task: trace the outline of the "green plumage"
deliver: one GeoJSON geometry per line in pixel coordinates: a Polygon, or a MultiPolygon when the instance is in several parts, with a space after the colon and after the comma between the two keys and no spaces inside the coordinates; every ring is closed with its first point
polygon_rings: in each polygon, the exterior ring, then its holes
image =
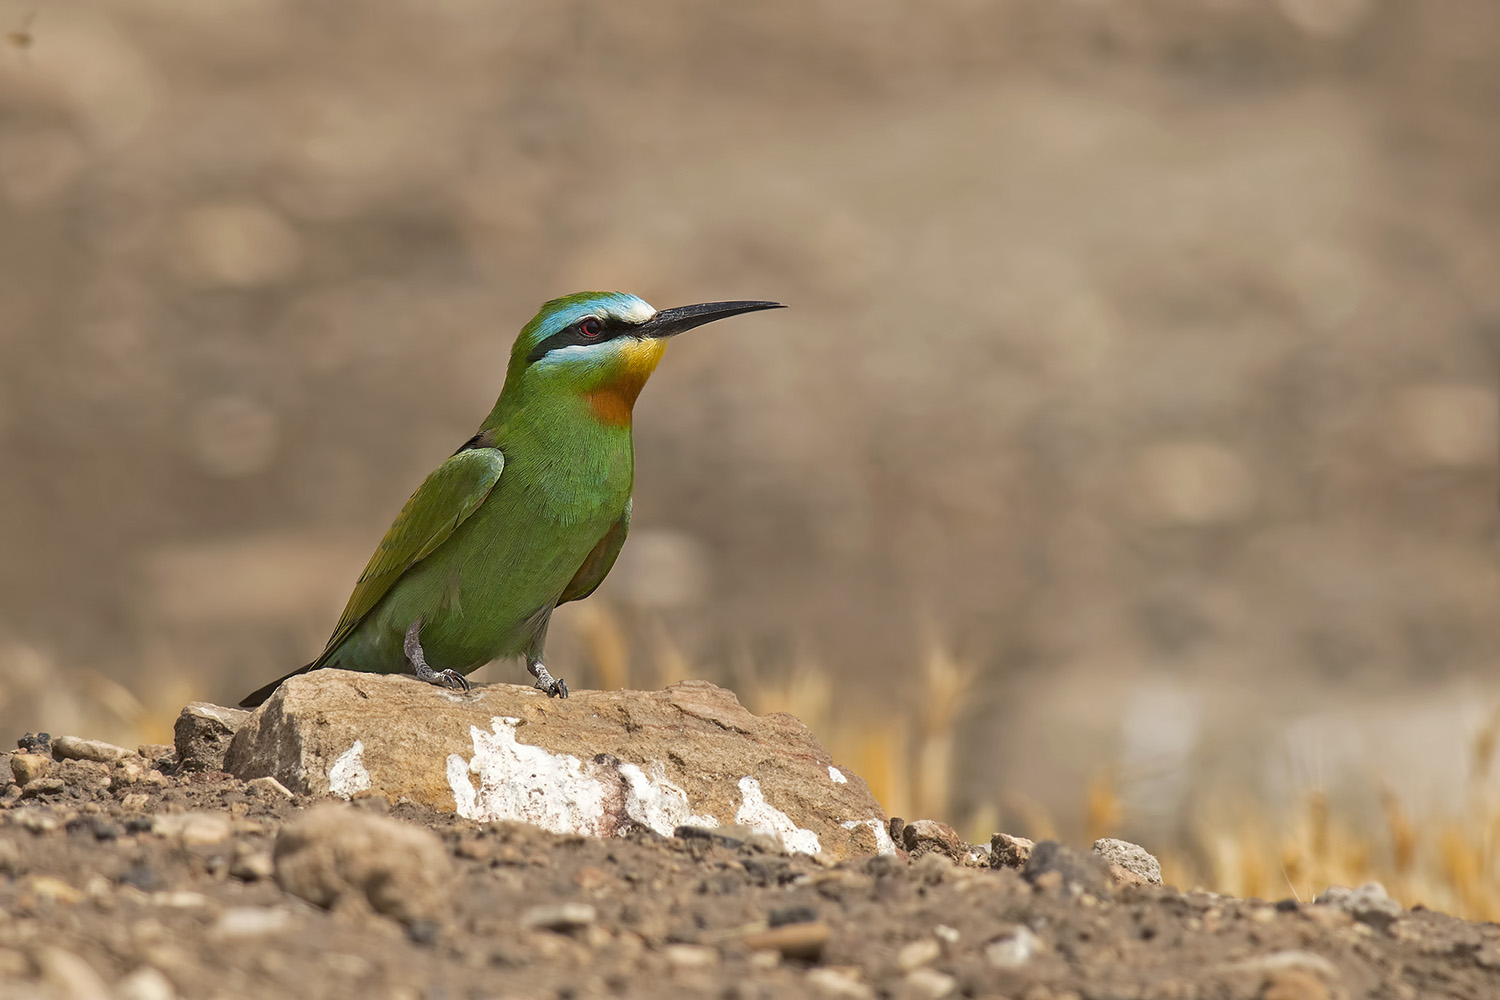
{"type": "MultiPolygon", "coordinates": [[[[610,293],[585,293],[549,302],[517,338],[501,396],[477,434],[426,478],[399,513],[364,570],[322,655],[295,674],[327,666],[388,674],[413,670],[402,643],[417,622],[421,649],[432,669],[466,674],[495,659],[524,653],[542,688],[566,696],[566,685],[551,681],[540,661],[549,617],[556,604],[587,597],[602,582],[617,558],[629,528],[634,469],[630,406],[661,355],[665,337],[722,316],[775,306],[771,303],[720,303],[657,312],[636,297],[610,293]]],[[[273,692],[279,680],[247,697],[242,704],[257,705],[273,692]]]]}

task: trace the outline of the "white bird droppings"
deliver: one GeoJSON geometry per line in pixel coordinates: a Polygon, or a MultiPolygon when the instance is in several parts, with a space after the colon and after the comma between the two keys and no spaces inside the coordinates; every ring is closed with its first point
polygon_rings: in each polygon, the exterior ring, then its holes
{"type": "Polygon", "coordinates": [[[357,793],[371,788],[371,778],[364,765],[362,757],[364,749],[362,741],[356,740],[348,750],[338,757],[328,772],[329,789],[331,793],[347,800],[357,793]]]}
{"type": "Polygon", "coordinates": [[[667,779],[663,766],[654,762],[650,778],[638,765],[623,763],[616,768],[625,781],[625,813],[631,820],[649,828],[661,836],[670,838],[677,827],[684,825],[711,828],[720,825],[714,817],[693,815],[686,791],[667,779]]]}
{"type": "Polygon", "coordinates": [[[829,776],[832,782],[836,784],[847,784],[847,778],[835,767],[829,764],[828,769],[829,776]]]}
{"type": "Polygon", "coordinates": [[[556,833],[608,836],[616,831],[606,820],[604,806],[605,786],[588,772],[579,758],[518,742],[515,736],[519,718],[493,717],[491,734],[470,726],[474,749],[473,759],[467,762],[458,754],[448,756],[447,777],[454,794],[456,811],[462,817],[484,822],[504,820],[524,821],[556,833]],[[476,790],[468,775],[477,773],[480,785],[476,790]]]}
{"type": "Polygon", "coordinates": [[[765,799],[757,779],[746,775],[739,780],[738,785],[743,797],[735,818],[737,824],[768,830],[779,837],[785,849],[792,853],[821,854],[821,845],[816,833],[811,830],[799,827],[784,813],[769,804],[765,799]]]}

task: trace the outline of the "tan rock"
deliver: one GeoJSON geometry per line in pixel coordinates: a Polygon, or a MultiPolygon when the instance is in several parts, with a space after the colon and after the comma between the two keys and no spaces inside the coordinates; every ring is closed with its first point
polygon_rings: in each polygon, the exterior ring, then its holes
{"type": "Polygon", "coordinates": [[[62,736],[53,740],[52,745],[53,756],[58,760],[77,760],[111,764],[134,755],[134,751],[102,741],[70,736],[62,736]]]}
{"type": "Polygon", "coordinates": [[[967,856],[967,847],[951,826],[934,820],[916,820],[905,824],[903,831],[904,848],[913,860],[935,851],[955,862],[965,860],[967,856]]]}
{"type": "Polygon", "coordinates": [[[201,702],[191,702],[183,709],[174,725],[174,744],[178,761],[184,770],[217,771],[222,769],[224,759],[234,735],[250,718],[250,712],[201,702]]]}
{"type": "Polygon", "coordinates": [[[992,868],[1010,868],[1019,869],[1025,866],[1036,844],[1032,840],[1003,833],[997,833],[992,836],[991,845],[990,864],[992,868]]]}
{"type": "Polygon", "coordinates": [[[357,808],[329,804],[313,808],[282,830],[276,841],[273,854],[276,881],[284,890],[327,909],[347,900],[366,903],[377,912],[411,923],[421,920],[439,920],[444,913],[454,869],[441,840],[431,831],[389,817],[373,815],[357,808]]]}
{"type": "Polygon", "coordinates": [[[17,752],[10,755],[10,766],[15,782],[23,787],[35,779],[46,776],[52,766],[52,760],[46,755],[17,752]]]}
{"type": "Polygon", "coordinates": [[[743,708],[732,693],[702,681],[685,681],[661,691],[576,692],[568,700],[553,700],[528,687],[495,683],[464,695],[399,677],[322,669],[286,682],[233,738],[224,769],[244,780],[269,775],[299,794],[352,796],[369,791],[397,801],[401,797],[480,821],[521,820],[558,832],[612,837],[640,825],[670,837],[677,828],[739,825],[772,831],[786,850],[837,859],[886,847],[871,831],[884,828],[886,816],[862,779],[843,771],[833,780],[830,755],[798,720],[783,713],[755,716],[743,708]]]}

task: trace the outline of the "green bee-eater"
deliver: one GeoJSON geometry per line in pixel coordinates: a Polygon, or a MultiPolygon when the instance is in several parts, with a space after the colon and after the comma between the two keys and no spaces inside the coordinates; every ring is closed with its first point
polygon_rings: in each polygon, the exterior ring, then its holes
{"type": "MultiPolygon", "coordinates": [[[[549,301],[523,329],[514,344],[501,395],[477,432],[423,482],[402,509],[364,570],[322,655],[288,677],[325,666],[382,673],[412,672],[428,683],[469,689],[464,675],[499,657],[524,654],[537,689],[566,698],[568,686],[544,667],[543,652],[550,615],[558,604],[586,597],[598,587],[617,559],[630,525],[634,465],[631,419],[634,401],[665,351],[667,338],[712,321],[781,305],[764,301],[716,302],[657,311],[634,295],[588,291],[549,301]]],[[[247,696],[241,705],[259,706],[285,677],[247,696]]]]}

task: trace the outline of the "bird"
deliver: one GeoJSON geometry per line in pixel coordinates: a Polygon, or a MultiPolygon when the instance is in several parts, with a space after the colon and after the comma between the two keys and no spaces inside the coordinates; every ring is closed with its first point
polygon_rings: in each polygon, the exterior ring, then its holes
{"type": "Polygon", "coordinates": [[[517,335],[498,400],[477,431],[420,484],[396,517],[363,571],[325,648],[314,661],[258,689],[239,703],[248,709],[260,705],[288,678],[324,667],[390,674],[409,673],[432,685],[470,691],[466,675],[495,659],[522,654],[537,690],[566,699],[570,688],[543,663],[549,620],[557,605],[590,596],[612,569],[630,528],[634,479],[633,405],[673,336],[728,317],[785,306],[773,301],[721,301],[657,310],[635,295],[616,292],[581,292],[548,301],[517,335]]]}

